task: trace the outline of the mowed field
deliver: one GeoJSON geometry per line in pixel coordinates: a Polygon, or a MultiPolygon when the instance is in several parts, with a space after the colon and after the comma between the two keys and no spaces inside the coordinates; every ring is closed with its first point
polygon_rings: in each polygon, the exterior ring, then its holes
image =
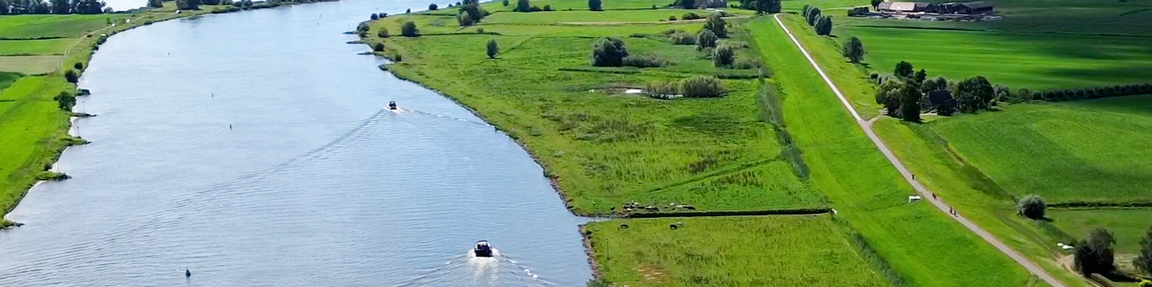
{"type": "Polygon", "coordinates": [[[784,216],[644,219],[618,220],[589,223],[585,228],[605,279],[622,286],[891,286],[884,276],[864,258],[858,248],[834,221],[830,215],[784,216]],[[669,225],[678,225],[678,229],[671,229],[669,225]]]}
{"type": "Polygon", "coordinates": [[[105,15],[17,15],[0,17],[0,39],[33,39],[78,37],[90,32],[110,25],[110,21],[114,22],[127,18],[129,14],[109,14],[105,15]]]}
{"type": "Polygon", "coordinates": [[[1111,203],[1152,202],[1152,150],[1147,146],[1152,140],[1152,116],[1147,113],[1127,112],[1122,107],[1137,105],[1147,106],[1152,100],[1150,96],[1133,96],[1071,103],[1016,105],[1005,107],[1003,111],[969,115],[934,122],[928,125],[950,143],[959,154],[1005,189],[1017,196],[1036,194],[1043,196],[1049,204],[1082,202],[1099,203],[1111,203]],[[1111,105],[1118,108],[1106,109],[1098,107],[1111,105]]]}
{"type": "Polygon", "coordinates": [[[1152,209],[1053,209],[1048,211],[1047,216],[1052,220],[1052,224],[1074,237],[1081,239],[1085,238],[1094,228],[1106,228],[1113,232],[1116,239],[1116,252],[1126,254],[1138,254],[1140,250],[1140,243],[1152,225],[1152,209]]]}
{"type": "Polygon", "coordinates": [[[867,52],[866,61],[878,74],[890,73],[897,62],[908,61],[918,69],[925,68],[931,76],[944,76],[954,80],[983,75],[994,83],[1009,86],[1014,90],[1024,88],[1035,90],[1103,86],[1149,82],[1152,77],[1152,50],[1146,49],[1152,42],[1152,1],[1109,2],[1078,0],[1046,1],[1012,0],[993,2],[1004,19],[985,22],[942,22],[849,18],[839,11],[832,13],[837,24],[833,34],[845,39],[850,36],[861,37],[867,52]]]}
{"type": "MultiPolygon", "coordinates": [[[[1033,280],[1025,270],[978,237],[925,202],[908,204],[907,196],[915,194],[913,189],[902,180],[894,168],[867,138],[831,91],[772,18],[760,18],[748,24],[767,63],[776,73],[773,80],[781,86],[784,118],[810,169],[813,183],[829,197],[838,212],[838,217],[846,220],[900,274],[903,281],[912,286],[1024,286],[1033,280]]],[[[818,41],[824,41],[796,16],[786,15],[782,17],[804,45],[811,47],[818,41]]]]}
{"type": "MultiPolygon", "coordinates": [[[[605,21],[604,12],[557,12],[500,12],[488,17],[479,26],[459,29],[454,18],[431,15],[396,15],[372,22],[366,41],[384,43],[386,55],[403,59],[387,69],[401,77],[425,84],[478,111],[490,122],[524,144],[541,161],[575,211],[582,214],[607,214],[633,200],[644,205],[693,205],[698,211],[827,208],[827,202],[820,192],[799,179],[783,157],[771,126],[761,119],[756,99],[757,87],[751,80],[729,80],[724,83],[729,92],[724,98],[660,100],[641,95],[624,95],[624,88],[642,88],[648,81],[684,79],[691,76],[730,73],[756,74],[755,70],[718,69],[693,46],[674,46],[657,34],[670,29],[681,29],[695,33],[704,26],[699,22],[673,24],[559,25],[538,22],[552,14],[564,14],[563,20],[577,22],[605,21]],[[623,37],[630,55],[654,55],[670,61],[668,66],[647,69],[590,67],[589,58],[593,42],[604,36],[623,37]],[[423,33],[450,33],[416,38],[398,37],[400,24],[411,19],[423,33]],[[498,59],[487,59],[484,47],[488,40],[496,40],[501,47],[498,59]],[[377,38],[379,29],[388,29],[393,38],[377,38]],[[472,32],[480,28],[503,35],[479,34],[472,32]],[[520,22],[516,24],[495,24],[500,19],[520,22]]],[[[660,15],[683,14],[685,9],[638,10],[660,15]]],[[[738,51],[740,59],[756,54],[746,47],[738,51]]]]}

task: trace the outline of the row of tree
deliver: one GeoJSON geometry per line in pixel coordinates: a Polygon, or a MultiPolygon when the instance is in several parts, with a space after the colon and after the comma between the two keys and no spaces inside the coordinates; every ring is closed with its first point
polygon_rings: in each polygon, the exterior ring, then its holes
{"type": "Polygon", "coordinates": [[[781,9],[781,0],[740,0],[740,4],[739,8],[743,9],[754,10],[761,14],[767,13],[770,14],[780,13],[781,9]]]}
{"type": "Polygon", "coordinates": [[[105,3],[97,0],[51,0],[48,3],[43,0],[0,0],[0,15],[40,14],[70,14],[74,13],[81,14],[92,14],[109,13],[113,12],[111,8],[105,8],[105,3]]]}
{"type": "Polygon", "coordinates": [[[820,8],[809,5],[804,5],[802,9],[802,14],[805,18],[807,24],[814,27],[818,35],[830,35],[832,28],[832,21],[830,16],[822,15],[820,8]]]}
{"type": "Polygon", "coordinates": [[[1093,99],[1109,97],[1124,96],[1144,94],[1152,94],[1152,84],[1147,83],[1145,84],[1137,84],[1121,85],[1102,87],[1093,87],[1072,89],[1037,91],[1031,91],[1027,89],[1020,89],[1016,96],[1023,99],[1054,101],[1069,101],[1076,100],[1093,99]]]}

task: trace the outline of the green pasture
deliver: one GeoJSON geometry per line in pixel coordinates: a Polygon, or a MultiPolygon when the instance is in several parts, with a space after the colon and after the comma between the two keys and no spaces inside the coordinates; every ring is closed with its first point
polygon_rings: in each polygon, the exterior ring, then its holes
{"type": "Polygon", "coordinates": [[[78,40],[69,38],[61,38],[59,39],[29,40],[0,40],[0,56],[9,55],[54,55],[63,54],[68,47],[78,40]]]}
{"type": "MultiPolygon", "coordinates": [[[[681,79],[696,74],[715,74],[735,71],[717,68],[692,46],[674,46],[654,35],[675,28],[696,32],[704,25],[700,22],[674,25],[558,25],[484,24],[479,27],[502,35],[468,33],[448,35],[379,38],[374,36],[382,26],[397,36],[398,24],[410,20],[429,23],[439,16],[402,15],[371,22],[369,41],[385,43],[384,55],[401,56],[402,61],[387,68],[396,75],[425,84],[480,112],[487,120],[519,140],[540,159],[575,211],[582,214],[605,214],[629,201],[665,206],[671,203],[691,205],[700,210],[755,210],[823,207],[828,205],[819,192],[797,178],[780,155],[780,148],[769,125],[760,120],[756,97],[757,87],[750,81],[725,81],[730,93],[723,98],[660,100],[640,95],[623,95],[624,88],[642,88],[648,81],[681,79]],[[591,68],[588,58],[594,41],[601,36],[622,36],[631,54],[656,55],[670,61],[670,65],[658,68],[591,68]],[[497,59],[487,59],[484,47],[489,39],[495,39],[502,49],[497,59]],[[565,71],[561,69],[583,69],[587,71],[565,71]]],[[[534,12],[540,14],[577,12],[534,12]]]]}
{"type": "Polygon", "coordinates": [[[18,73],[0,72],[0,91],[9,86],[15,82],[24,75],[18,73]]]}
{"type": "Polygon", "coordinates": [[[63,56],[53,55],[36,55],[34,56],[0,56],[0,72],[13,72],[32,75],[50,73],[56,70],[63,56]]]}
{"type": "Polygon", "coordinates": [[[651,22],[668,21],[671,15],[680,20],[683,15],[691,12],[706,17],[715,13],[704,10],[695,11],[680,9],[658,9],[656,10],[623,10],[591,12],[587,11],[566,11],[523,13],[512,12],[502,13],[496,13],[484,19],[482,23],[491,24],[525,24],[586,23],[604,22],[613,23],[636,22],[651,22]]]}
{"type": "Polygon", "coordinates": [[[26,39],[79,37],[91,31],[109,26],[108,20],[115,21],[128,17],[128,14],[84,15],[15,15],[0,17],[0,39],[26,39]]]}
{"type": "MultiPolygon", "coordinates": [[[[883,258],[912,286],[1022,286],[1033,280],[1025,270],[978,237],[925,202],[909,204],[906,197],[915,193],[867,138],[838,100],[774,21],[769,18],[762,18],[748,24],[769,66],[776,72],[774,79],[781,87],[785,122],[810,169],[813,184],[826,193],[841,217],[860,233],[883,258]]],[[[793,33],[802,38],[816,37],[810,27],[800,23],[796,16],[783,16],[793,33]]],[[[818,41],[805,38],[802,42],[818,41]]]]}
{"type": "Polygon", "coordinates": [[[1045,216],[1051,219],[1051,223],[1066,233],[1078,239],[1084,239],[1095,228],[1105,228],[1112,232],[1116,240],[1116,253],[1138,254],[1140,249],[1140,243],[1152,225],[1152,209],[1049,209],[1045,216]]]}
{"type": "MultiPolygon", "coordinates": [[[[665,7],[673,2],[662,0],[615,0],[611,1],[602,1],[602,8],[605,10],[611,10],[628,9],[632,10],[639,9],[651,9],[654,5],[657,7],[665,7]]],[[[550,5],[553,10],[565,10],[569,9],[576,10],[588,10],[588,1],[584,0],[530,0],[530,6],[537,6],[542,8],[546,5],[550,5]]],[[[509,6],[503,6],[501,1],[494,1],[485,5],[485,8],[491,11],[514,11],[517,1],[513,0],[509,0],[509,6]]]]}
{"type": "Polygon", "coordinates": [[[0,90],[0,124],[0,153],[0,210],[7,211],[13,208],[28,187],[29,181],[53,162],[55,153],[63,147],[68,115],[61,112],[53,98],[58,92],[68,90],[68,83],[56,77],[36,76],[21,77],[9,86],[0,90]]]}
{"type": "MultiPolygon", "coordinates": [[[[1147,115],[1090,108],[1099,105],[1089,101],[1081,103],[1015,105],[1004,107],[1003,111],[969,115],[934,122],[930,124],[959,154],[1013,195],[1040,194],[1050,203],[1084,202],[1107,203],[1148,202],[1152,197],[1152,153],[1147,144],[1152,141],[1152,118],[1147,115]]],[[[1147,104],[1147,97],[1109,98],[1108,103],[1123,104],[1125,98],[1132,103],[1147,104]]]]}
{"type": "Polygon", "coordinates": [[[888,286],[892,286],[860,253],[842,229],[829,215],[804,216],[677,218],[617,220],[590,223],[585,227],[604,279],[622,286],[888,286]],[[680,227],[674,230],[669,227],[674,224],[680,227]]]}

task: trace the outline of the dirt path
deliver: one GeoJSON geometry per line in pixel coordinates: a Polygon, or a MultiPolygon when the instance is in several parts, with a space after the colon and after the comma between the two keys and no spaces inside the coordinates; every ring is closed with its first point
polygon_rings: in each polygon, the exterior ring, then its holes
{"type": "Polygon", "coordinates": [[[116,24],[114,23],[109,25],[92,31],[80,37],[77,41],[67,48],[61,57],[58,66],[52,71],[57,71],[62,68],[67,60],[73,49],[86,40],[91,36],[99,32],[116,26],[116,24]]]}
{"type": "Polygon", "coordinates": [[[954,219],[995,247],[1032,273],[1053,287],[1066,287],[1066,285],[1049,274],[1044,270],[963,216],[956,214],[952,215],[952,209],[939,199],[934,199],[930,191],[914,178],[910,171],[895,156],[891,150],[873,131],[869,122],[861,118],[842,93],[819,66],[808,52],[779,18],[778,15],[773,15],[774,19],[800,50],[808,61],[837,96],[845,108],[849,111],[860,127],[883,154],[895,167],[906,181],[915,188],[920,195],[935,206],[941,211],[949,214],[954,219]]]}

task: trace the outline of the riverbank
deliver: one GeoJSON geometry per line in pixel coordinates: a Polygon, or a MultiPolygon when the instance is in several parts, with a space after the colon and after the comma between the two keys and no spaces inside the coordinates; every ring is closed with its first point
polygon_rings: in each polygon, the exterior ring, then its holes
{"type": "MultiPolygon", "coordinates": [[[[93,54],[108,37],[116,33],[162,21],[213,14],[246,11],[229,5],[202,5],[200,10],[176,11],[175,2],[165,2],[162,8],[141,9],[132,12],[92,15],[30,15],[0,16],[0,26],[13,27],[0,33],[0,42],[19,42],[5,47],[12,49],[27,46],[19,55],[0,54],[0,61],[17,65],[4,65],[17,73],[3,73],[12,76],[10,80],[0,79],[0,95],[0,122],[5,122],[0,127],[0,209],[5,215],[12,210],[37,181],[62,178],[66,175],[48,171],[66,147],[86,142],[68,134],[71,124],[70,118],[83,115],[70,112],[71,107],[88,95],[78,90],[76,84],[69,81],[69,72],[77,79],[83,75],[93,54]],[[56,98],[63,93],[80,98],[63,108],[56,98]],[[50,40],[10,40],[15,39],[42,39],[50,40]]],[[[16,226],[15,222],[0,218],[0,229],[16,226]]],[[[263,5],[268,8],[280,5],[263,5]]],[[[294,4],[286,2],[282,6],[294,4]]]]}

